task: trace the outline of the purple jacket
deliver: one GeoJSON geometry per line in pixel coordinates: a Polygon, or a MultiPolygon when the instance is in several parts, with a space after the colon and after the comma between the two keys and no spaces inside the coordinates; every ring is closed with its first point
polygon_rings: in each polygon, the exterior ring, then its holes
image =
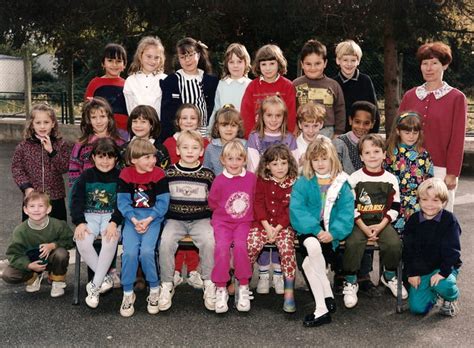
{"type": "Polygon", "coordinates": [[[23,141],[17,145],[12,158],[12,175],[15,182],[23,192],[28,188],[46,192],[52,200],[62,199],[66,196],[63,176],[68,170],[68,166],[72,145],[60,139],[51,138],[53,150],[49,155],[43,148],[39,140],[34,137],[23,141]]]}

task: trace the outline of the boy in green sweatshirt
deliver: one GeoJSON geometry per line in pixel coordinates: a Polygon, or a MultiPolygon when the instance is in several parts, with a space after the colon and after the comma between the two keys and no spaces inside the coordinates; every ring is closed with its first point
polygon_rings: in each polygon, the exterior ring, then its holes
{"type": "Polygon", "coordinates": [[[45,193],[33,191],[24,198],[23,211],[28,215],[28,219],[16,227],[6,253],[10,264],[3,272],[2,277],[5,282],[15,284],[26,282],[26,292],[39,292],[45,270],[49,272],[49,276],[52,281],[51,297],[63,296],[66,285],[65,278],[69,261],[69,254],[67,250],[73,248],[73,233],[66,222],[47,216],[51,211],[49,196],[45,193]]]}

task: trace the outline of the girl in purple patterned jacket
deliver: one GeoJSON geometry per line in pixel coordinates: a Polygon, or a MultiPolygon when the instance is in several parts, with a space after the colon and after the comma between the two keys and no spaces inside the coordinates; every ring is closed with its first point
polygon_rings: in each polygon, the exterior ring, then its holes
{"type": "MultiPolygon", "coordinates": [[[[46,104],[41,103],[34,105],[31,111],[29,120],[26,124],[24,134],[24,140],[18,144],[14,152],[12,160],[12,175],[15,182],[22,191],[26,197],[31,191],[35,190],[47,193],[51,199],[52,210],[49,216],[66,221],[67,217],[65,202],[65,187],[62,175],[67,172],[71,146],[60,137],[57,120],[53,108],[46,104]]],[[[27,216],[23,213],[22,220],[26,220],[27,216]]]]}

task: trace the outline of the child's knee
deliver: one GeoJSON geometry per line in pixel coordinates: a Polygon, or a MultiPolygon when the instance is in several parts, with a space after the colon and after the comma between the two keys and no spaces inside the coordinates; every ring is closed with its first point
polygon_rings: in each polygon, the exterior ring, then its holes
{"type": "Polygon", "coordinates": [[[308,255],[311,257],[313,257],[318,256],[322,254],[322,250],[321,246],[319,242],[316,238],[312,237],[305,239],[304,243],[303,243],[307,250],[308,255]]]}
{"type": "Polygon", "coordinates": [[[125,248],[122,255],[122,259],[132,260],[134,259],[138,259],[138,249],[133,248],[125,248]]]}
{"type": "Polygon", "coordinates": [[[432,308],[434,303],[430,302],[425,302],[417,300],[411,300],[411,297],[409,297],[409,308],[411,313],[415,314],[424,315],[428,313],[432,308]]]}
{"type": "Polygon", "coordinates": [[[459,296],[459,290],[456,283],[456,278],[455,280],[454,276],[449,276],[448,278],[441,280],[437,286],[434,289],[442,298],[449,301],[453,301],[457,299],[459,296]]]}
{"type": "Polygon", "coordinates": [[[69,253],[65,248],[59,247],[54,250],[51,256],[54,258],[55,262],[61,262],[67,260],[69,260],[69,253]]]}

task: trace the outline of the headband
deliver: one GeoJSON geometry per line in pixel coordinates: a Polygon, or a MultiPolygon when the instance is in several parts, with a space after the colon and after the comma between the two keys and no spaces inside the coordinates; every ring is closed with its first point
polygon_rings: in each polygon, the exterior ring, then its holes
{"type": "Polygon", "coordinates": [[[415,117],[419,119],[421,119],[420,118],[419,114],[415,112],[409,111],[410,112],[405,112],[398,116],[397,121],[397,125],[399,125],[403,119],[407,118],[408,117],[415,117]]]}

